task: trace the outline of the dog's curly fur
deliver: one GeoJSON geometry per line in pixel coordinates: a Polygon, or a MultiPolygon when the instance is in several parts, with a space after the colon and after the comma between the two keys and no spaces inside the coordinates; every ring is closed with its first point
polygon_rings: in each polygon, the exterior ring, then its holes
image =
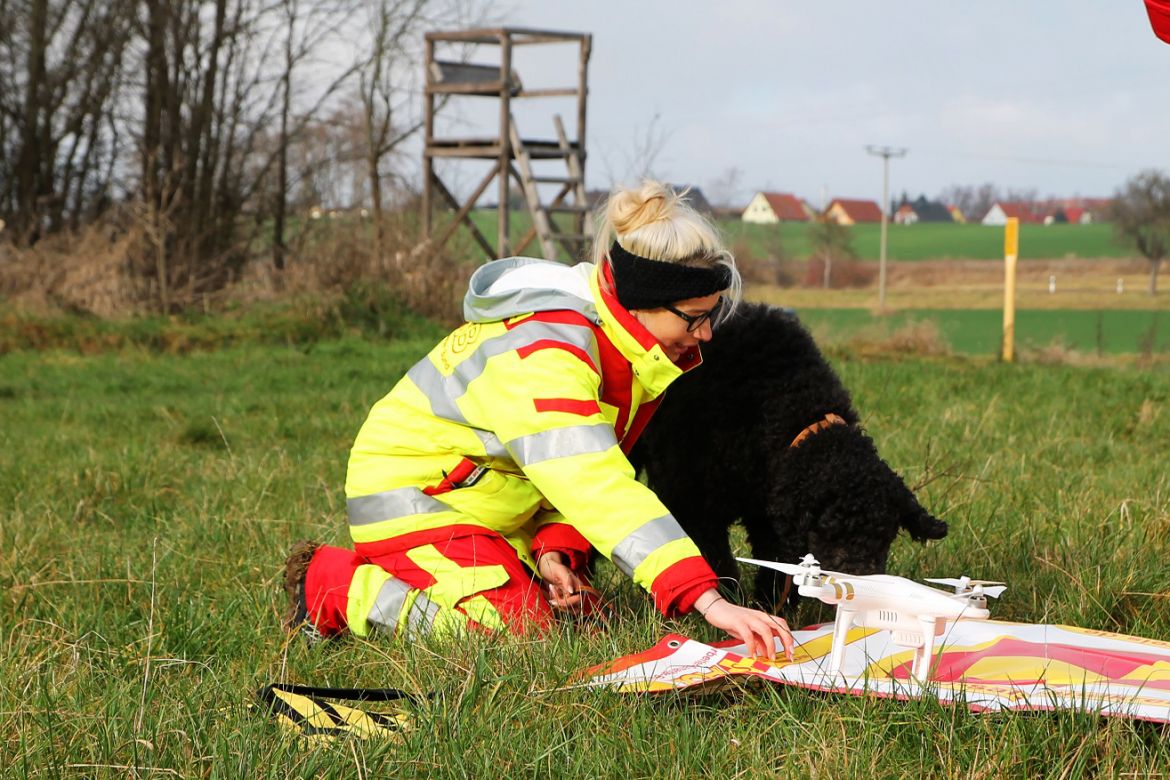
{"type": "MultiPolygon", "coordinates": [[[[880,458],[871,439],[863,432],[848,393],[794,313],[758,304],[743,304],[703,348],[704,364],[673,384],[631,456],[646,473],[649,483],[698,546],[721,578],[738,578],[738,568],[727,539],[730,525],[738,520],[745,526],[754,558],[793,562],[811,551],[826,569],[865,574],[884,572],[891,543],[901,528],[918,541],[945,537],[948,526],[924,509],[900,477],[880,458]],[[792,448],[791,443],[804,429],[833,412],[848,424],[826,427],[792,448]]],[[[776,606],[785,581],[769,569],[757,574],[755,599],[765,605],[776,606]]]]}

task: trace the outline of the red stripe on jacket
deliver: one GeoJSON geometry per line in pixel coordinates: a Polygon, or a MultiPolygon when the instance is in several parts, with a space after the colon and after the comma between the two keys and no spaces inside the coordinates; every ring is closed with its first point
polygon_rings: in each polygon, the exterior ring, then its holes
{"type": "Polygon", "coordinates": [[[535,352],[546,349],[558,349],[568,352],[585,363],[596,373],[600,373],[591,356],[586,351],[575,345],[551,339],[540,339],[517,349],[517,354],[521,359],[525,359],[535,352]]]}
{"type": "Polygon", "coordinates": [[[537,412],[563,412],[587,416],[602,413],[598,401],[564,398],[536,398],[533,402],[537,412]]]}

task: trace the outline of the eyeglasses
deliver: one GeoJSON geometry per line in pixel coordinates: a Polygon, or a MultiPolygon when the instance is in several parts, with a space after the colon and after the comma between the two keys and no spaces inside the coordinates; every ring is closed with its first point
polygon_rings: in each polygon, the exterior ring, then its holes
{"type": "Polygon", "coordinates": [[[687,332],[692,333],[699,329],[707,320],[712,320],[717,316],[723,305],[724,299],[720,296],[713,307],[706,311],[696,315],[689,315],[670,305],[665,305],[662,307],[684,320],[687,324],[687,332]]]}

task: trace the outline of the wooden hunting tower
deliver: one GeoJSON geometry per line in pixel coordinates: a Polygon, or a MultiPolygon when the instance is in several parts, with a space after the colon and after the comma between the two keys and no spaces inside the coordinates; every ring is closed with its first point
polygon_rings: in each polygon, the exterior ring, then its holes
{"type": "Polygon", "coordinates": [[[584,181],[587,81],[587,68],[591,50],[591,34],[510,28],[432,32],[425,35],[425,76],[423,238],[435,248],[442,246],[461,224],[466,226],[490,260],[522,252],[535,237],[544,258],[580,257],[592,234],[592,220],[586,200],[584,181]],[[576,86],[526,89],[513,66],[513,48],[537,44],[575,44],[579,50],[576,86]],[[498,101],[498,133],[493,137],[435,137],[435,109],[450,96],[473,96],[498,101]],[[524,139],[516,125],[512,102],[527,98],[576,97],[576,137],[568,137],[560,116],[554,114],[555,140],[524,139]],[[495,163],[462,204],[442,180],[435,169],[436,158],[459,160],[490,160],[495,163]],[[497,183],[497,240],[494,248],[472,220],[471,211],[494,179],[497,183]],[[509,184],[513,179],[520,184],[533,226],[514,243],[509,234],[510,219],[509,184]],[[478,52],[485,46],[498,47],[499,64],[479,64],[436,57],[436,45],[447,48],[460,46],[478,52]],[[437,235],[432,236],[434,207],[453,209],[455,218],[437,235]],[[533,161],[559,161],[558,170],[550,174],[533,161]],[[542,202],[541,185],[556,195],[542,202]]]}

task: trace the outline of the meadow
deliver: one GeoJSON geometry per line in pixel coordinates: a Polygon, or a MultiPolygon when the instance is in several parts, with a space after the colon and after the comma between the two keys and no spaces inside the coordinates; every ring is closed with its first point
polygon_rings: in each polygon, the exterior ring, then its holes
{"type": "MultiPolygon", "coordinates": [[[[1170,312],[1127,310],[1018,310],[1015,325],[1017,349],[1032,351],[1060,349],[1091,355],[1143,354],[1148,356],[1170,354],[1170,312]]],[[[915,309],[896,311],[883,316],[857,308],[811,308],[797,310],[803,320],[823,341],[836,342],[864,339],[888,340],[900,332],[912,331],[926,324],[933,329],[941,346],[959,353],[996,357],[1001,351],[1003,312],[987,309],[915,309]]]]}
{"type": "MultiPolygon", "coordinates": [[[[971,224],[922,223],[908,226],[889,224],[887,259],[909,261],[938,260],[990,260],[1003,258],[1003,228],[971,224]]],[[[1052,259],[1125,258],[1133,255],[1133,250],[1115,240],[1112,224],[1096,223],[1085,225],[1055,224],[1050,226],[1026,224],[1020,228],[1020,257],[1052,259]]],[[[752,254],[763,257],[778,254],[790,259],[803,260],[811,254],[808,223],[789,222],[770,225],[747,223],[737,219],[723,219],[717,223],[729,244],[748,248],[752,254]]],[[[880,256],[880,224],[861,224],[850,227],[852,245],[860,260],[877,260],[880,256]]],[[[472,220],[494,247],[498,228],[495,210],[480,209],[472,212],[472,220]]],[[[532,220],[525,209],[510,215],[510,234],[514,243],[529,230],[532,220]]],[[[533,243],[524,251],[528,254],[539,253],[539,246],[533,243]]]]}
{"type": "MultiPolygon", "coordinates": [[[[888,225],[887,258],[893,260],[916,261],[942,259],[992,260],[1004,257],[1003,228],[976,224],[922,223],[908,226],[892,224],[888,225]]],[[[1112,225],[1099,223],[1084,225],[1055,224],[1050,226],[1027,224],[1020,227],[1020,257],[1053,259],[1118,258],[1131,256],[1134,251],[1115,241],[1112,225]]],[[[728,219],[719,224],[731,242],[741,241],[758,254],[767,255],[776,239],[788,257],[803,259],[811,254],[807,223],[781,223],[777,225],[759,225],[728,219]]],[[[860,224],[851,227],[852,246],[862,260],[877,260],[880,256],[880,224],[860,224]]]]}
{"type": "MultiPolygon", "coordinates": [[[[214,338],[180,345],[114,339],[90,351],[12,349],[0,358],[0,774],[6,777],[570,776],[637,777],[1036,777],[1155,776],[1170,769],[1167,727],[1067,713],[978,715],[932,703],[841,698],[773,687],[736,689],[716,696],[639,698],[606,691],[563,690],[575,670],[648,647],[670,630],[712,641],[718,635],[695,617],[668,622],[606,562],[597,583],[612,599],[616,619],[605,633],[567,625],[547,636],[407,643],[347,640],[312,648],[279,628],[281,562],[290,542],[305,536],[345,544],[343,480],[348,448],[369,407],[443,332],[403,315],[353,333],[340,328],[321,339],[214,338]],[[309,743],[291,736],[250,705],[254,690],[277,679],[319,685],[398,687],[434,695],[412,710],[411,726],[395,740],[309,743]]],[[[966,357],[908,358],[833,350],[834,360],[880,450],[952,529],[948,538],[924,548],[901,538],[892,549],[891,572],[911,577],[969,575],[1005,579],[1011,587],[993,611],[1003,619],[1069,624],[1170,639],[1170,471],[1170,366],[1121,363],[1090,367],[1032,362],[1010,365],[966,357]]],[[[828,615],[807,605],[791,618],[803,626],[828,615]]]]}

